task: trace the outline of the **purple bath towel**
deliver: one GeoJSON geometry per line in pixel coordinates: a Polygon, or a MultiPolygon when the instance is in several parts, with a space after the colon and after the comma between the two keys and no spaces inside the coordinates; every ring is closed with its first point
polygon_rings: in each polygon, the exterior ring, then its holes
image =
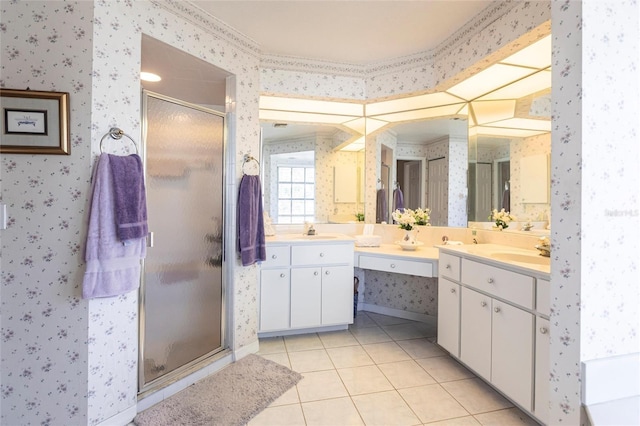
{"type": "Polygon", "coordinates": [[[402,191],[399,187],[395,189],[393,194],[394,198],[394,202],[393,211],[397,210],[404,211],[404,206],[403,193],[402,191]]]}
{"type": "Polygon", "coordinates": [[[259,176],[253,175],[244,175],[240,183],[237,212],[238,220],[237,224],[238,228],[238,250],[241,255],[242,265],[247,266],[257,262],[266,260],[266,250],[264,228],[262,203],[261,186],[259,176]]]}
{"type": "Polygon", "coordinates": [[[85,251],[86,269],[83,281],[83,298],[106,297],[120,295],[137,289],[140,283],[141,261],[146,256],[146,237],[121,242],[118,237],[115,220],[113,183],[109,158],[109,154],[102,154],[95,167],[92,183],[92,196],[89,214],[89,224],[85,251]]]}
{"type": "Polygon", "coordinates": [[[136,154],[126,156],[109,155],[109,159],[112,175],[114,194],[114,199],[115,217],[118,228],[118,235],[121,241],[140,238],[146,236],[148,232],[145,188],[142,164],[140,157],[136,154]]]}

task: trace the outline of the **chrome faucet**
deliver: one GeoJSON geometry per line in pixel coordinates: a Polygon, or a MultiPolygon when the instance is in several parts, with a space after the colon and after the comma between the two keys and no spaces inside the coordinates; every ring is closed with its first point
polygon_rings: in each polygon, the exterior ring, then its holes
{"type": "Polygon", "coordinates": [[[546,257],[550,257],[551,248],[550,243],[550,241],[548,237],[542,237],[539,239],[540,243],[534,247],[541,253],[538,253],[542,256],[546,257]]]}

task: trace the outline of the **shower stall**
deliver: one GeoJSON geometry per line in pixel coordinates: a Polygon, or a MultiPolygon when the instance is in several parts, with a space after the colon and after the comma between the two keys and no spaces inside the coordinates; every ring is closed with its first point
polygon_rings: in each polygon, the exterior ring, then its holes
{"type": "Polygon", "coordinates": [[[143,95],[143,149],[146,181],[148,220],[150,234],[140,293],[140,331],[139,394],[158,389],[179,378],[224,349],[224,292],[225,288],[223,231],[224,227],[224,175],[225,115],[218,112],[144,90],[143,95]]]}

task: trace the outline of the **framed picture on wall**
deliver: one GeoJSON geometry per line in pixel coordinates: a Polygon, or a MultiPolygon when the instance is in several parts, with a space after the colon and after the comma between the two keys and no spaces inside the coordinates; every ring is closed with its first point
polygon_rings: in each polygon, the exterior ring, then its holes
{"type": "Polygon", "coordinates": [[[65,92],[50,92],[26,90],[0,89],[0,130],[1,134],[0,147],[0,153],[27,154],[59,154],[70,155],[69,118],[69,94],[65,92]]]}

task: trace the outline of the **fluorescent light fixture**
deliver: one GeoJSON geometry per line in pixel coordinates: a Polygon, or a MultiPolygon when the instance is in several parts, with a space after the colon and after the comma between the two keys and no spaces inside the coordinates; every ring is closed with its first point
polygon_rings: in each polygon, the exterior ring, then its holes
{"type": "Polygon", "coordinates": [[[524,48],[518,52],[499,62],[503,63],[535,68],[541,69],[551,66],[552,46],[551,34],[534,43],[524,48]]]}
{"type": "Polygon", "coordinates": [[[342,124],[347,127],[361,134],[365,134],[366,124],[366,119],[363,117],[357,119],[349,121],[343,122],[342,124]]]}
{"type": "Polygon", "coordinates": [[[534,130],[538,131],[551,132],[551,123],[549,120],[545,120],[522,118],[511,118],[505,120],[494,122],[487,125],[491,127],[511,128],[527,130],[534,130]]]}
{"type": "Polygon", "coordinates": [[[534,74],[512,83],[480,97],[476,100],[518,99],[522,98],[531,94],[536,93],[551,87],[551,72],[549,68],[548,70],[539,71],[534,74]]]}
{"type": "Polygon", "coordinates": [[[259,119],[264,120],[282,122],[316,123],[333,124],[341,124],[345,121],[345,116],[326,114],[318,114],[302,112],[283,111],[263,110],[259,110],[259,119]]]}
{"type": "Polygon", "coordinates": [[[339,149],[340,151],[355,152],[365,149],[365,138],[366,137],[362,136],[350,143],[348,143],[343,147],[339,149]]]}
{"type": "Polygon", "coordinates": [[[284,111],[303,112],[339,115],[344,115],[358,117],[362,117],[364,113],[364,107],[362,104],[342,102],[324,101],[308,99],[300,99],[270,96],[260,96],[259,105],[259,109],[284,111]]]}
{"type": "Polygon", "coordinates": [[[535,70],[516,66],[505,65],[498,63],[470,77],[447,90],[447,92],[469,101],[473,100],[480,96],[520,79],[535,72],[535,70]]]}
{"type": "Polygon", "coordinates": [[[151,82],[156,82],[161,81],[161,77],[158,75],[153,73],[147,72],[141,72],[140,75],[140,79],[144,81],[151,82]]]}
{"type": "Polygon", "coordinates": [[[547,132],[544,131],[532,130],[520,129],[508,128],[504,128],[481,126],[477,126],[474,128],[477,135],[489,135],[499,137],[503,137],[524,138],[539,135],[547,132]]]}
{"type": "Polygon", "coordinates": [[[445,92],[440,92],[429,94],[387,101],[382,101],[365,105],[366,114],[368,117],[384,114],[427,108],[450,104],[458,103],[462,100],[445,92]]]}
{"type": "Polygon", "coordinates": [[[389,123],[389,122],[381,120],[369,118],[367,118],[366,121],[366,133],[367,135],[372,133],[390,124],[389,123]]]}
{"type": "Polygon", "coordinates": [[[473,111],[476,120],[478,124],[484,124],[514,117],[516,102],[514,98],[509,100],[483,101],[477,101],[471,102],[470,107],[473,111]]]}
{"type": "Polygon", "coordinates": [[[454,115],[460,110],[462,104],[457,104],[440,106],[438,107],[395,113],[376,116],[376,119],[384,120],[390,122],[396,122],[420,120],[420,119],[442,117],[454,115]]]}

